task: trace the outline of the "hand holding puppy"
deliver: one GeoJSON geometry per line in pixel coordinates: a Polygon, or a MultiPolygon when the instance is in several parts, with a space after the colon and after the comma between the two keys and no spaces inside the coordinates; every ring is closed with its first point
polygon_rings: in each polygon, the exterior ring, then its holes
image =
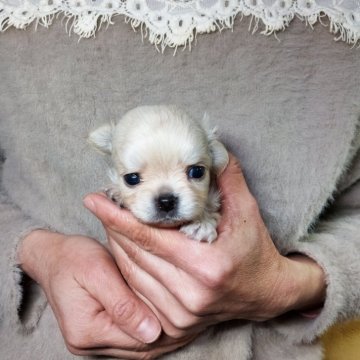
{"type": "Polygon", "coordinates": [[[25,238],[19,250],[19,258],[23,270],[36,281],[40,284],[45,293],[57,320],[66,345],[70,352],[76,355],[104,355],[129,359],[137,359],[152,358],[173,350],[193,340],[196,334],[190,334],[184,338],[175,340],[165,336],[157,340],[160,335],[161,329],[158,319],[152,312],[128,287],[121,276],[111,255],[103,246],[93,239],[82,236],[69,236],[45,230],[35,230],[25,238]]]}
{"type": "Polygon", "coordinates": [[[324,274],[316,263],[304,256],[299,255],[288,258],[281,256],[275,247],[261,218],[256,201],[250,193],[240,168],[235,159],[231,156],[229,165],[219,179],[219,184],[223,199],[222,208],[222,216],[218,229],[218,238],[212,245],[192,241],[175,229],[159,229],[138,222],[129,211],[120,209],[102,195],[92,194],[86,198],[85,204],[102,222],[106,230],[111,250],[122,273],[130,287],[150,306],[161,321],[164,332],[173,338],[180,338],[192,332],[197,332],[212,324],[231,319],[267,320],[293,309],[299,309],[318,304],[323,300],[325,288],[324,274]]]}

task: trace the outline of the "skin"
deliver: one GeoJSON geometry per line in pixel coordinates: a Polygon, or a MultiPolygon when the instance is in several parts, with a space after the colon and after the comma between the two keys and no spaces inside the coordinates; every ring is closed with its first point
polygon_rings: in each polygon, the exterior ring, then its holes
{"type": "Polygon", "coordinates": [[[46,295],[57,320],[66,345],[70,352],[76,355],[105,355],[130,359],[143,359],[154,358],[163,353],[171,351],[185,344],[194,338],[193,334],[180,339],[173,339],[161,334],[161,325],[151,309],[131,291],[124,281],[110,253],[101,245],[93,239],[81,236],[68,236],[38,229],[25,238],[19,250],[18,256],[23,270],[31,277],[40,284],[46,295]]]}
{"type": "Polygon", "coordinates": [[[250,193],[236,159],[231,156],[229,165],[219,179],[219,184],[222,194],[222,219],[218,228],[219,236],[213,244],[199,243],[188,238],[175,229],[161,229],[139,223],[128,210],[120,209],[101,194],[89,194],[84,201],[85,206],[102,221],[106,231],[112,256],[99,244],[91,239],[77,236],[71,237],[43,231],[35,231],[25,238],[19,254],[23,269],[42,286],[54,311],[69,350],[77,354],[103,354],[132,359],[152,358],[181,346],[192,340],[209,325],[231,319],[268,320],[290,310],[304,310],[321,305],[325,296],[326,285],[323,271],[314,261],[300,254],[284,257],[276,249],[261,218],[256,200],[250,193]],[[138,332],[140,321],[150,317],[153,321],[142,328],[142,334],[138,332]],[[37,260],[45,257],[47,262],[37,260]],[[112,300],[106,300],[110,294],[112,300]],[[147,338],[144,342],[144,332],[147,338]]]}

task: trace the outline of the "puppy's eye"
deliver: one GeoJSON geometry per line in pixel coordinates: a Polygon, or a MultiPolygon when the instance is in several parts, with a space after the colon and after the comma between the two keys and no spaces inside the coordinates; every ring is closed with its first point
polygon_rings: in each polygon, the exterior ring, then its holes
{"type": "Polygon", "coordinates": [[[204,166],[194,165],[192,166],[190,166],[187,170],[187,174],[189,178],[195,179],[199,179],[203,177],[205,173],[205,168],[204,166]]]}
{"type": "Polygon", "coordinates": [[[139,174],[137,173],[132,173],[124,175],[124,180],[127,184],[131,186],[135,186],[135,185],[139,184],[141,179],[139,174]]]}

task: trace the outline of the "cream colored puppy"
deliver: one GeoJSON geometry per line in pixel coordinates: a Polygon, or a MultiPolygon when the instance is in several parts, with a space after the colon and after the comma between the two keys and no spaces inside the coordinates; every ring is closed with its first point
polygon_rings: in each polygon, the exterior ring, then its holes
{"type": "Polygon", "coordinates": [[[226,149],[217,139],[214,129],[208,128],[206,121],[198,122],[191,119],[181,110],[172,106],[141,106],[130,111],[115,125],[105,125],[92,132],[88,139],[100,152],[111,155],[113,167],[108,173],[113,184],[106,189],[107,195],[118,204],[128,209],[142,222],[159,226],[175,227],[180,226],[180,230],[191,238],[201,241],[213,242],[217,236],[216,230],[219,218],[220,198],[216,186],[216,178],[226,167],[229,159],[226,149]]]}

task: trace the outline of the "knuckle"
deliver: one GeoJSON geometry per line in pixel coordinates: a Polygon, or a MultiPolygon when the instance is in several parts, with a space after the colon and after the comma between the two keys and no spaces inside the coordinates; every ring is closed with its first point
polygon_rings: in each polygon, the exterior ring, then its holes
{"type": "Polygon", "coordinates": [[[170,338],[178,340],[178,339],[182,339],[187,333],[187,332],[180,329],[175,329],[167,332],[167,334],[170,338]]]}
{"type": "Polygon", "coordinates": [[[86,264],[86,266],[84,266],[83,274],[82,274],[84,282],[91,284],[97,283],[101,283],[108,275],[106,269],[107,269],[106,265],[102,260],[98,259],[98,261],[93,261],[91,262],[91,266],[87,266],[90,264],[86,264]]]}
{"type": "Polygon", "coordinates": [[[196,294],[198,295],[193,295],[191,300],[187,304],[187,308],[193,315],[198,316],[202,316],[207,314],[210,304],[211,300],[211,296],[205,296],[202,294],[196,294]]]}
{"type": "Polygon", "coordinates": [[[78,354],[84,349],[91,347],[91,345],[86,337],[85,335],[84,337],[83,332],[70,330],[69,332],[68,330],[65,336],[65,341],[68,348],[70,352],[74,353],[74,350],[78,354]]]}
{"type": "Polygon", "coordinates": [[[127,261],[126,263],[127,269],[126,269],[128,277],[135,274],[136,270],[136,268],[135,264],[139,264],[140,263],[143,256],[144,249],[143,251],[142,247],[136,246],[132,246],[128,248],[128,254],[129,258],[133,261],[127,261]]]}
{"type": "Polygon", "coordinates": [[[204,274],[203,278],[203,282],[206,287],[210,289],[215,289],[221,286],[223,277],[221,270],[219,270],[216,268],[214,269],[210,269],[204,274]]]}
{"type": "Polygon", "coordinates": [[[125,301],[117,301],[113,307],[112,314],[114,318],[120,324],[125,325],[131,322],[134,317],[136,316],[137,310],[137,306],[135,300],[131,299],[129,299],[125,301]]]}
{"type": "Polygon", "coordinates": [[[203,267],[201,271],[201,281],[206,288],[213,290],[217,290],[223,287],[231,276],[232,272],[233,272],[234,268],[232,261],[227,256],[222,255],[220,256],[216,256],[214,260],[211,264],[203,267]]]}
{"type": "Polygon", "coordinates": [[[74,355],[81,356],[83,352],[79,349],[72,346],[66,342],[65,343],[67,348],[69,352],[73,354],[74,355]]]}
{"type": "Polygon", "coordinates": [[[182,313],[182,316],[177,316],[172,319],[171,318],[171,322],[175,328],[174,330],[170,330],[171,334],[172,335],[169,334],[170,337],[175,338],[179,338],[183,337],[186,331],[187,330],[192,327],[196,323],[196,319],[193,315],[185,316],[182,313]]]}
{"type": "Polygon", "coordinates": [[[147,352],[145,353],[139,354],[139,358],[137,359],[142,360],[151,360],[156,358],[155,354],[154,354],[147,352]]]}
{"type": "Polygon", "coordinates": [[[124,262],[121,267],[122,276],[127,280],[125,281],[131,281],[132,277],[133,279],[134,270],[134,266],[132,263],[128,262],[124,262]]]}
{"type": "Polygon", "coordinates": [[[133,260],[131,261],[127,258],[125,259],[119,264],[122,276],[128,282],[132,282],[136,275],[137,269],[136,270],[137,256],[132,249],[131,251],[128,252],[128,257],[133,260]]]}
{"type": "Polygon", "coordinates": [[[132,350],[138,353],[140,353],[149,349],[149,345],[145,343],[137,342],[139,343],[136,343],[132,344],[132,350]]]}

